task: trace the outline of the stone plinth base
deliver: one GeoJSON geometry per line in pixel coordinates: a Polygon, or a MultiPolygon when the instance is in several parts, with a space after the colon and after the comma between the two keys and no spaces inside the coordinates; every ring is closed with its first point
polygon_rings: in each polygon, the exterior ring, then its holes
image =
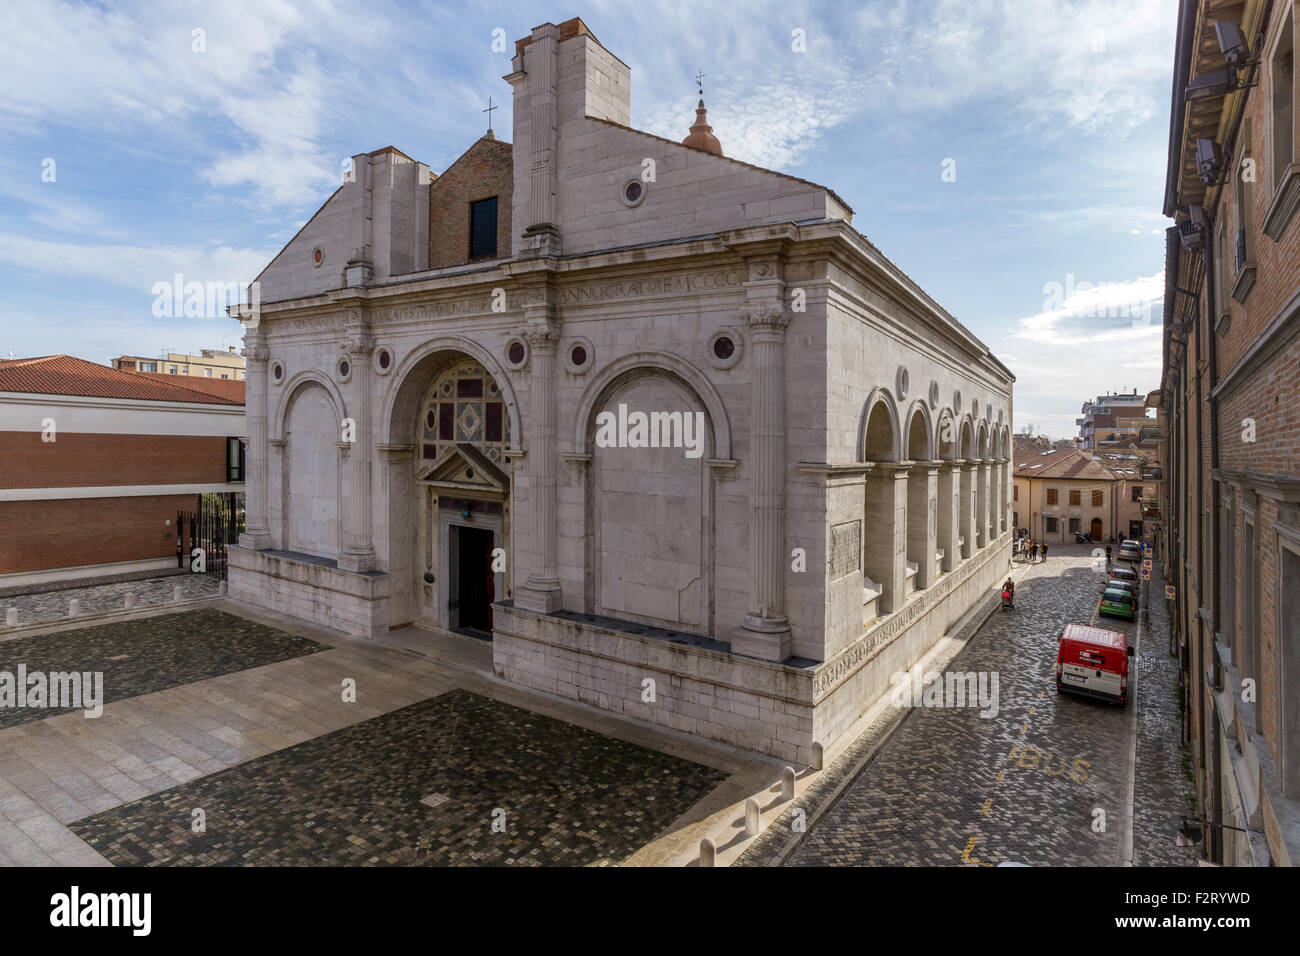
{"type": "Polygon", "coordinates": [[[494,606],[493,666],[497,675],[513,683],[582,702],[623,715],[804,765],[812,763],[814,741],[828,750],[870,706],[891,689],[891,676],[914,666],[950,628],[1001,581],[1009,568],[1010,533],[950,574],[942,575],[932,587],[916,593],[896,613],[874,621],[862,636],[823,664],[791,658],[779,664],[738,654],[733,646],[702,638],[668,639],[655,629],[572,613],[539,614],[505,603],[494,606]]]}
{"type": "Polygon", "coordinates": [[[389,621],[389,576],[381,572],[358,573],[340,570],[334,562],[294,552],[250,550],[242,547],[231,547],[228,552],[229,572],[229,596],[234,600],[301,618],[316,624],[340,629],[359,636],[373,636],[387,632],[389,621]]]}

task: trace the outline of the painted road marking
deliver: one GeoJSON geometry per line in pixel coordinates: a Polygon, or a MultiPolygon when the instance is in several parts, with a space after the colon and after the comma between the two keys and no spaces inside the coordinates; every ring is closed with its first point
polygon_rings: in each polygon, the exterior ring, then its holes
{"type": "Polygon", "coordinates": [[[987,816],[990,809],[992,805],[992,798],[986,798],[983,807],[981,811],[981,815],[987,816]]]}
{"type": "Polygon", "coordinates": [[[977,864],[983,866],[993,866],[992,863],[979,860],[971,856],[971,853],[977,843],[977,837],[971,835],[968,839],[965,849],[962,854],[963,861],[977,864]]]}

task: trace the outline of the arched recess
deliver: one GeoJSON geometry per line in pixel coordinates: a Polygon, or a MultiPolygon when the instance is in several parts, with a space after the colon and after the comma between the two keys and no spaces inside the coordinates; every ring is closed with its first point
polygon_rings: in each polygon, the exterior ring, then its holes
{"type": "Polygon", "coordinates": [[[975,449],[976,457],[980,459],[987,459],[991,457],[989,450],[989,434],[985,423],[981,422],[977,425],[975,449]]]}
{"type": "Polygon", "coordinates": [[[723,457],[717,443],[728,438],[717,422],[709,402],[686,377],[662,364],[629,364],[616,374],[604,376],[583,396],[576,447],[591,455],[584,472],[584,608],[586,612],[697,634],[712,634],[714,618],[714,488],[716,477],[706,461],[723,457]],[[651,414],[681,415],[671,426],[671,440],[649,442],[648,432],[636,443],[611,445],[596,441],[602,412],[620,418],[619,405],[627,405],[627,438],[634,438],[641,415],[657,433],[651,414]],[[700,428],[689,433],[702,443],[692,450],[685,441],[685,426],[701,415],[700,428]]]}
{"type": "Polygon", "coordinates": [[[906,521],[907,591],[918,590],[930,587],[935,578],[937,567],[935,562],[937,519],[937,469],[928,464],[933,458],[933,436],[928,408],[923,402],[914,402],[908,413],[905,452],[906,460],[919,463],[911,468],[907,476],[906,521]]]}
{"type": "Polygon", "coordinates": [[[278,450],[270,463],[271,486],[277,490],[272,525],[281,548],[336,560],[340,546],[341,467],[339,446],[345,410],[335,391],[311,374],[302,374],[292,383],[278,409],[274,446],[278,450]]]}
{"type": "Polygon", "coordinates": [[[347,406],[341,393],[334,382],[316,370],[306,370],[298,373],[289,379],[281,389],[281,397],[273,414],[268,432],[270,441],[281,441],[285,439],[285,426],[293,404],[304,389],[313,386],[321,387],[328,396],[338,420],[340,439],[342,435],[342,419],[347,416],[347,406]]]}
{"type": "Polygon", "coordinates": [[[894,399],[886,389],[878,387],[871,392],[863,408],[859,431],[858,461],[901,461],[902,431],[899,415],[894,399]]]}
{"type": "Polygon", "coordinates": [[[952,460],[958,457],[959,446],[959,430],[954,417],[950,409],[945,408],[940,414],[935,434],[935,443],[936,457],[943,460],[952,460]]]}
{"type": "Polygon", "coordinates": [[[645,350],[618,357],[594,375],[581,396],[575,418],[574,451],[578,454],[589,454],[593,449],[590,438],[594,435],[595,413],[611,385],[623,376],[638,370],[658,370],[675,376],[691,391],[703,406],[710,429],[712,452],[709,457],[726,460],[731,458],[731,433],[724,403],[712,383],[693,365],[680,357],[668,352],[645,350]]]}
{"type": "Polygon", "coordinates": [[[452,335],[443,335],[425,342],[408,353],[389,378],[391,383],[384,397],[379,416],[381,443],[400,445],[409,444],[412,425],[420,411],[420,405],[435,378],[455,362],[468,357],[479,362],[500,387],[508,416],[513,446],[522,450],[526,447],[518,403],[508,373],[492,353],[470,339],[452,335]]]}
{"type": "Polygon", "coordinates": [[[971,460],[974,456],[974,444],[973,425],[969,416],[963,416],[960,428],[960,449],[959,458],[966,460],[971,460]]]}
{"type": "Polygon", "coordinates": [[[930,413],[926,403],[918,401],[913,403],[908,413],[908,423],[905,448],[905,459],[915,461],[927,461],[935,458],[933,436],[930,413]]]}
{"type": "MultiPolygon", "coordinates": [[[[420,551],[422,547],[426,561],[440,561],[443,529],[420,517],[427,509],[420,495],[429,496],[427,485],[416,485],[416,471],[425,465],[416,438],[417,423],[424,417],[428,393],[439,376],[466,360],[477,362],[498,386],[508,422],[511,447],[522,450],[526,443],[518,404],[511,379],[495,356],[480,344],[459,336],[443,335],[430,339],[410,351],[392,372],[376,418],[375,441],[380,451],[375,457],[377,472],[375,499],[385,511],[375,513],[375,549],[390,576],[390,622],[395,625],[415,622],[431,608],[441,615],[443,574],[431,570],[432,583],[425,578],[420,551]]],[[[502,507],[503,542],[496,542],[507,549],[507,568],[515,567],[514,536],[503,531],[509,524],[509,499],[502,507]]],[[[510,462],[502,461],[499,468],[509,476],[513,470],[510,462]]],[[[510,596],[502,592],[496,599],[510,596]]]]}

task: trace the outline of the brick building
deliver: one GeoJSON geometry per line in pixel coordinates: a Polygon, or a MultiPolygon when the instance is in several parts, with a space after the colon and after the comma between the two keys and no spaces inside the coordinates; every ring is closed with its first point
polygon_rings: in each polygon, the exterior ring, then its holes
{"type": "Polygon", "coordinates": [[[199,494],[242,492],[243,381],[195,379],[121,371],[64,355],[0,361],[0,587],[176,566],[176,512],[195,509],[199,494]]]}
{"type": "Polygon", "coordinates": [[[1164,367],[1160,400],[1165,430],[1163,516],[1167,526],[1166,579],[1177,588],[1173,617],[1182,648],[1186,694],[1185,730],[1191,745],[1208,858],[1226,865],[1290,865],[1300,861],[1300,438],[1300,112],[1294,56],[1300,31],[1300,4],[1296,0],[1184,1],[1180,3],[1164,213],[1178,222],[1166,234],[1164,367]]]}

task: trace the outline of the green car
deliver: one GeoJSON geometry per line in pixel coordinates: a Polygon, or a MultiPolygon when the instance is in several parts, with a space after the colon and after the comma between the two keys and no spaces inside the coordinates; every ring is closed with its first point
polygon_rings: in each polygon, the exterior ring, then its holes
{"type": "Polygon", "coordinates": [[[1135,602],[1132,595],[1125,590],[1109,588],[1103,594],[1100,605],[1099,614],[1108,616],[1123,618],[1131,621],[1135,620],[1136,614],[1135,602]]]}

